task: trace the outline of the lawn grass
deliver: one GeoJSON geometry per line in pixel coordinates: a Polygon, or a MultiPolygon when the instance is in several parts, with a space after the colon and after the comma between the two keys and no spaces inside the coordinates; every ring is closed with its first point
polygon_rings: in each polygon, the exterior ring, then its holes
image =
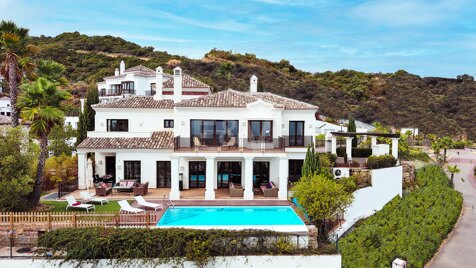
{"type": "MultiPolygon", "coordinates": [[[[67,202],[65,201],[42,201],[41,204],[52,207],[48,210],[45,211],[54,212],[65,212],[66,210],[67,202]]],[[[99,205],[101,204],[94,204],[97,212],[119,212],[120,208],[118,201],[109,201],[109,204],[99,205]]],[[[84,211],[86,210],[82,209],[69,208],[68,211],[84,211]]],[[[130,203],[133,201],[127,201],[130,203]]]]}

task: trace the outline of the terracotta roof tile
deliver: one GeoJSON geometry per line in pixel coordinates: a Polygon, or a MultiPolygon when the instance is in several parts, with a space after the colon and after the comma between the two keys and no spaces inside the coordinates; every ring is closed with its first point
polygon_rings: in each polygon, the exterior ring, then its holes
{"type": "Polygon", "coordinates": [[[244,108],[249,104],[261,100],[271,104],[275,107],[293,110],[318,109],[318,107],[310,104],[291,99],[270,93],[254,93],[235,91],[237,90],[228,89],[228,90],[219,92],[211,95],[183,101],[175,105],[178,107],[229,107],[244,108]]]}
{"type": "MultiPolygon", "coordinates": [[[[189,75],[183,75],[182,78],[182,87],[185,88],[210,88],[210,86],[194,78],[189,75]]],[[[163,84],[163,88],[172,88],[174,87],[174,83],[173,79],[172,79],[165,81],[163,84]]]]}
{"type": "Polygon", "coordinates": [[[78,149],[155,149],[172,150],[173,148],[174,135],[172,131],[160,131],[158,132],[154,132],[151,137],[145,138],[147,137],[117,138],[93,137],[87,138],[77,146],[78,149]]]}
{"type": "Polygon", "coordinates": [[[11,123],[11,118],[7,116],[1,115],[0,116],[0,125],[10,125],[11,123]]]}
{"type": "Polygon", "coordinates": [[[100,103],[92,106],[95,108],[136,108],[141,109],[139,108],[158,109],[173,109],[174,104],[173,100],[166,99],[162,100],[154,100],[152,96],[132,96],[110,102],[100,103]]]}

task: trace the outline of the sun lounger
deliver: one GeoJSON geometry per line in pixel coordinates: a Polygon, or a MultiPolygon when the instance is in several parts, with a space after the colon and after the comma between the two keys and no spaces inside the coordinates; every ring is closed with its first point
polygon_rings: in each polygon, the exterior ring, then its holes
{"type": "Polygon", "coordinates": [[[153,208],[156,212],[157,210],[158,209],[163,210],[163,206],[160,204],[159,204],[148,202],[140,195],[139,196],[135,196],[135,199],[140,206],[145,207],[153,208]]]}
{"type": "Polygon", "coordinates": [[[85,203],[98,203],[102,205],[106,203],[109,203],[108,199],[104,198],[99,198],[92,195],[87,191],[83,191],[79,193],[85,203]]]}
{"type": "Polygon", "coordinates": [[[122,201],[118,201],[118,202],[120,206],[120,212],[125,211],[125,212],[136,213],[140,213],[145,212],[145,210],[137,208],[132,207],[126,200],[120,200],[122,201]]]}
{"type": "Polygon", "coordinates": [[[87,213],[91,209],[95,210],[95,206],[90,204],[82,204],[81,202],[77,202],[73,196],[67,196],[66,199],[68,203],[66,210],[68,210],[68,208],[75,208],[86,209],[87,213]]]}

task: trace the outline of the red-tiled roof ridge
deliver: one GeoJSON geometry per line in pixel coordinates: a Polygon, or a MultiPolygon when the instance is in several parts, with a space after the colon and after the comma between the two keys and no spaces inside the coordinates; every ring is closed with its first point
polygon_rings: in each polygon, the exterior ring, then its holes
{"type": "Polygon", "coordinates": [[[160,100],[156,100],[151,96],[132,96],[128,97],[109,102],[99,103],[91,106],[94,108],[126,108],[139,109],[143,108],[156,109],[173,109],[174,105],[173,100],[167,99],[160,100]]]}
{"type": "Polygon", "coordinates": [[[78,149],[155,149],[172,150],[173,148],[174,135],[173,131],[156,131],[151,134],[151,137],[117,137],[113,138],[101,137],[88,137],[77,146],[78,149]]]}
{"type": "MultiPolygon", "coordinates": [[[[210,86],[196,79],[189,75],[185,74],[182,77],[182,88],[210,88],[210,86]]],[[[174,86],[174,79],[169,79],[163,83],[163,88],[167,88],[167,89],[175,87],[174,86]]]]}

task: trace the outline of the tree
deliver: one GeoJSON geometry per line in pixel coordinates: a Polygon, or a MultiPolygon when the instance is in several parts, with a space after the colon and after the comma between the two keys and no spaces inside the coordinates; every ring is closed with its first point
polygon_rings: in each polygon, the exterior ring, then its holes
{"type": "Polygon", "coordinates": [[[86,95],[84,111],[87,129],[87,131],[94,131],[95,125],[95,114],[96,114],[93,108],[92,109],[92,105],[99,103],[99,93],[97,89],[92,87],[89,87],[87,91],[86,95]]]}
{"type": "MultiPolygon", "coordinates": [[[[348,123],[347,132],[355,132],[357,131],[355,121],[352,116],[351,118],[350,116],[348,123]]],[[[353,135],[352,143],[352,147],[357,147],[357,135],[353,135]]]]}
{"type": "Polygon", "coordinates": [[[318,227],[319,237],[320,241],[325,241],[327,238],[327,223],[329,219],[339,213],[343,213],[353,199],[352,193],[346,192],[344,185],[321,174],[315,174],[310,176],[301,178],[293,187],[293,194],[303,209],[303,212],[307,214],[316,225],[318,227]]]}
{"type": "Polygon", "coordinates": [[[457,165],[452,166],[448,165],[447,168],[448,172],[452,173],[451,174],[451,182],[450,180],[451,187],[454,187],[454,175],[461,172],[461,171],[457,165]]]}
{"type": "Polygon", "coordinates": [[[37,62],[36,69],[36,76],[45,78],[51,82],[60,84],[61,85],[65,85],[69,82],[68,81],[64,76],[65,69],[64,65],[61,64],[51,60],[40,60],[37,62]]]}
{"type": "Polygon", "coordinates": [[[309,146],[308,144],[307,152],[302,166],[302,177],[306,177],[312,175],[320,173],[321,170],[320,165],[319,157],[318,153],[315,152],[314,145],[312,142],[309,146]]]}
{"type": "Polygon", "coordinates": [[[23,210],[28,207],[27,196],[31,193],[33,182],[32,176],[34,172],[34,164],[36,156],[32,146],[27,142],[28,140],[26,133],[19,128],[13,128],[0,131],[0,211],[14,211],[23,210]]]}
{"type": "Polygon", "coordinates": [[[76,137],[76,130],[73,129],[71,125],[64,126],[59,124],[53,128],[49,136],[49,143],[48,150],[53,151],[55,156],[59,156],[63,154],[69,156],[70,156],[74,148],[73,144],[70,144],[71,138],[76,137]]]}
{"type": "Polygon", "coordinates": [[[35,82],[24,84],[23,88],[24,92],[20,97],[19,102],[19,106],[23,109],[21,113],[22,119],[31,122],[30,128],[30,132],[38,139],[40,147],[40,153],[35,178],[35,182],[32,193],[28,197],[32,205],[36,205],[39,201],[40,196],[45,163],[48,151],[48,136],[53,128],[58,125],[62,125],[64,114],[62,102],[70,98],[70,95],[67,91],[59,90],[57,83],[53,83],[44,78],[40,77],[35,82]]]}
{"type": "Polygon", "coordinates": [[[443,162],[446,163],[446,161],[447,149],[451,149],[453,146],[453,142],[451,138],[447,136],[442,138],[437,141],[439,146],[439,147],[443,149],[443,162]]]}
{"type": "Polygon", "coordinates": [[[79,119],[77,133],[77,137],[75,146],[78,146],[87,136],[87,124],[85,114],[81,111],[80,116],[79,114],[79,119]]]}
{"type": "Polygon", "coordinates": [[[0,72],[6,81],[10,91],[11,107],[12,113],[11,118],[12,126],[15,127],[19,125],[19,110],[17,106],[17,100],[19,93],[19,85],[24,73],[29,73],[32,69],[32,64],[28,57],[38,51],[38,47],[28,44],[29,38],[28,29],[19,27],[12,21],[6,21],[2,20],[0,23],[0,57],[2,61],[0,72]]]}

